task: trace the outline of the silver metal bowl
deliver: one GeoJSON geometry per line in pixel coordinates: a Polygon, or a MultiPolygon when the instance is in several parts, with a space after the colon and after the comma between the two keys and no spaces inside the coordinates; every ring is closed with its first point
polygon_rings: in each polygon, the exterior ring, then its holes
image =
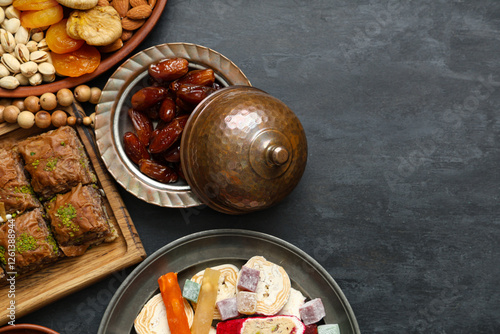
{"type": "Polygon", "coordinates": [[[160,276],[170,272],[177,272],[179,282],[183,282],[205,268],[227,263],[233,264],[240,267],[250,258],[257,255],[263,256],[268,260],[282,266],[287,272],[292,282],[292,287],[300,291],[308,298],[321,297],[326,312],[325,323],[338,323],[342,334],[361,333],[353,311],[341,289],[327,271],[317,262],[303,251],[291,244],[279,238],[258,232],[238,229],[220,229],[200,232],[183,237],[163,247],[150,256],[134,269],[118,289],[109,304],[103,316],[98,333],[135,333],[133,326],[134,320],[148,300],[159,291],[157,281],[160,276]]]}
{"type": "Polygon", "coordinates": [[[182,181],[172,184],[164,184],[156,181],[144,175],[139,169],[126,155],[122,143],[123,135],[128,131],[134,130],[127,114],[132,95],[140,89],[147,86],[147,69],[150,64],[165,58],[181,57],[188,60],[190,68],[197,69],[212,68],[218,82],[225,86],[238,85],[251,86],[250,82],[243,72],[229,59],[217,52],[205,47],[188,43],[168,43],[149,48],[133,56],[121,65],[109,79],[102,92],[101,98],[96,108],[95,129],[97,145],[103,160],[110,173],[128,192],[145,201],[159,206],[181,208],[196,206],[203,204],[193,193],[187,183],[182,181]]]}

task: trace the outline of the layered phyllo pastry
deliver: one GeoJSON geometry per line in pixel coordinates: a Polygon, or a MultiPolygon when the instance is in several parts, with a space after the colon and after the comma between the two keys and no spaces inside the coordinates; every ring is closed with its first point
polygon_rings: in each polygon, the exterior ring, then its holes
{"type": "Polygon", "coordinates": [[[113,240],[117,237],[116,231],[110,222],[103,207],[101,195],[94,185],[89,185],[85,186],[79,184],[66,194],[59,194],[50,200],[45,204],[47,213],[54,236],[61,249],[66,256],[78,256],[83,254],[90,246],[99,244],[105,241],[109,242],[113,240]]]}
{"type": "Polygon", "coordinates": [[[95,175],[91,169],[89,160],[83,146],[78,137],[74,129],[68,126],[65,126],[36,136],[31,137],[22,141],[18,144],[18,148],[25,162],[25,168],[31,176],[31,184],[35,192],[44,200],[50,198],[56,194],[61,193],[66,193],[79,184],[89,184],[97,180],[95,175]]]}
{"type": "Polygon", "coordinates": [[[20,275],[36,270],[42,267],[46,264],[53,262],[60,258],[62,254],[57,245],[43,217],[40,207],[32,210],[16,216],[12,225],[9,221],[0,226],[0,261],[6,272],[14,272],[20,275]],[[12,230],[14,231],[15,239],[15,261],[9,262],[9,256],[12,248],[9,248],[9,239],[12,239],[12,230]]]}
{"type": "Polygon", "coordinates": [[[0,149],[0,202],[4,203],[5,210],[7,214],[21,213],[34,208],[39,207],[39,203],[35,196],[32,188],[27,178],[23,168],[22,161],[16,150],[12,149],[0,149]]]}

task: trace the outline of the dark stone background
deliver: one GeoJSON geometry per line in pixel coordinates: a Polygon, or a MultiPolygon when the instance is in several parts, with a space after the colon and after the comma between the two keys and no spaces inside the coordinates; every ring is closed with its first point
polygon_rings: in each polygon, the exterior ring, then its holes
{"type": "MultiPolygon", "coordinates": [[[[120,190],[148,254],[176,239],[191,233],[214,228],[242,228],[264,232],[281,238],[301,248],[324,266],[342,288],[356,315],[363,333],[500,333],[500,178],[499,174],[500,154],[500,1],[438,0],[364,1],[314,0],[169,0],[159,24],[137,50],[167,42],[190,42],[206,46],[222,53],[238,65],[255,86],[284,101],[299,117],[307,134],[309,149],[307,169],[298,187],[280,205],[259,213],[235,217],[218,213],[207,208],[195,211],[162,208],[147,204],[120,190]]],[[[130,268],[17,321],[44,325],[64,333],[95,333],[108,302],[130,268]]],[[[111,71],[91,84],[103,87],[111,71]]]]}

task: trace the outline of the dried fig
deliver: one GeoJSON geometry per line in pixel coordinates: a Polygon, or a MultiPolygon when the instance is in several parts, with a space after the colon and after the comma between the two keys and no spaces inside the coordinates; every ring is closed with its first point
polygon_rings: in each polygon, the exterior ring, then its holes
{"type": "Polygon", "coordinates": [[[98,6],[86,11],[73,11],[69,16],[66,27],[66,31],[69,36],[75,39],[83,39],[88,45],[101,46],[108,45],[114,42],[122,36],[122,29],[121,20],[117,11],[111,6],[98,6]]]}
{"type": "Polygon", "coordinates": [[[57,0],[58,3],[64,6],[69,8],[81,10],[85,10],[93,8],[97,5],[98,1],[99,0],[57,0]]]}

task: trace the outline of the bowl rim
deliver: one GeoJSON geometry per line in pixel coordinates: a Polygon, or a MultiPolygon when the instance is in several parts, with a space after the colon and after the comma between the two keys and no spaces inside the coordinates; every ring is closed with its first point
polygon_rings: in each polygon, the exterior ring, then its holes
{"type": "Polygon", "coordinates": [[[207,47],[191,43],[177,42],[160,44],[146,49],[131,57],[122,64],[108,80],[102,92],[100,101],[96,106],[95,128],[96,142],[103,161],[109,172],[123,188],[138,198],[148,203],[164,207],[183,208],[198,206],[203,204],[191,190],[190,186],[185,186],[180,189],[171,185],[164,185],[136,173],[137,169],[124,154],[116,123],[116,110],[122,108],[124,98],[130,90],[129,85],[138,82],[138,78],[146,72],[149,64],[164,58],[183,57],[196,66],[203,68],[210,67],[226,82],[231,85],[240,85],[251,86],[250,82],[244,73],[230,60],[222,54],[207,47]]]}
{"type": "Polygon", "coordinates": [[[142,26],[133,35],[118,51],[112,53],[103,60],[95,71],[78,77],[64,77],[51,83],[48,83],[36,86],[20,86],[12,90],[0,88],[0,98],[23,98],[32,95],[39,96],[47,92],[55,92],[63,88],[72,88],[78,85],[83,84],[99,76],[118,64],[142,43],[152,30],[161,16],[168,0],[157,0],[154,8],[150,16],[142,26]]]}
{"type": "Polygon", "coordinates": [[[19,330],[27,329],[32,330],[34,330],[40,333],[53,334],[59,334],[59,332],[57,332],[49,328],[39,325],[33,324],[17,324],[13,325],[7,325],[3,327],[0,327],[0,333],[8,333],[12,332],[15,333],[19,330]]]}

